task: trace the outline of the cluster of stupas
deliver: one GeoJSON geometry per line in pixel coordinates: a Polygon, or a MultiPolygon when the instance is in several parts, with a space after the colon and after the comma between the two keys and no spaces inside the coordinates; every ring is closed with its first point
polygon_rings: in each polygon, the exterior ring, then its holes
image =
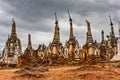
{"type": "MultiPolygon", "coordinates": [[[[106,61],[110,61],[116,59],[120,53],[120,29],[119,32],[119,37],[115,37],[113,23],[110,16],[109,15],[110,21],[110,26],[111,28],[110,35],[107,36],[107,40],[104,39],[104,32],[102,29],[101,34],[101,42],[98,43],[97,41],[93,39],[90,23],[87,19],[86,21],[87,25],[86,39],[86,43],[80,49],[79,43],[77,39],[74,34],[73,28],[73,24],[72,19],[68,11],[69,16],[70,30],[69,39],[66,41],[64,47],[60,40],[60,31],[56,13],[55,14],[55,27],[53,41],[47,46],[44,44],[40,44],[37,49],[33,49],[31,40],[31,36],[32,35],[28,34],[28,43],[27,47],[24,52],[22,52],[22,48],[20,40],[17,36],[16,29],[16,24],[14,20],[13,18],[13,20],[11,34],[8,38],[5,44],[5,48],[4,49],[2,58],[1,62],[7,64],[16,64],[21,66],[26,65],[30,62],[33,63],[37,62],[41,64],[69,64],[86,63],[97,62],[106,61]]],[[[118,59],[119,61],[119,58],[118,59]]]]}

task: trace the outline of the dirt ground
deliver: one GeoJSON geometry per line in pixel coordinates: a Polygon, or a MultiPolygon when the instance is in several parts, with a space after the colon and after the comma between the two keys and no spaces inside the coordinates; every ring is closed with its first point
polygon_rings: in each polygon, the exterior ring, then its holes
{"type": "Polygon", "coordinates": [[[111,64],[106,64],[90,65],[74,66],[62,66],[56,67],[58,66],[54,67],[48,67],[49,71],[43,72],[41,72],[37,73],[41,75],[41,77],[37,78],[39,77],[29,76],[19,76],[21,75],[14,72],[20,69],[12,69],[4,70],[0,70],[0,80],[120,80],[120,68],[119,68],[120,66],[117,67],[118,64],[110,63],[111,64]]]}

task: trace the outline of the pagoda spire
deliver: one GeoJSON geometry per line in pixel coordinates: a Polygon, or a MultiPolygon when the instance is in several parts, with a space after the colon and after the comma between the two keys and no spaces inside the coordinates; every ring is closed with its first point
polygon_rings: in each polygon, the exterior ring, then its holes
{"type": "Polygon", "coordinates": [[[87,20],[86,21],[87,25],[87,31],[90,36],[91,34],[90,22],[87,20]]]}
{"type": "Polygon", "coordinates": [[[109,16],[111,29],[111,34],[109,34],[113,37],[115,37],[114,31],[113,24],[110,13],[109,16]]]}
{"type": "Polygon", "coordinates": [[[101,37],[102,39],[101,38],[101,43],[104,43],[104,31],[102,29],[101,33],[101,37]]]}
{"type": "Polygon", "coordinates": [[[113,21],[112,23],[111,15],[109,13],[110,25],[113,26],[113,21]]]}
{"type": "Polygon", "coordinates": [[[72,39],[74,36],[72,23],[72,19],[70,15],[69,11],[68,9],[68,13],[70,25],[70,34],[69,39],[72,39]]]}
{"type": "Polygon", "coordinates": [[[55,11],[55,24],[58,24],[57,15],[55,11]]]}
{"type": "Polygon", "coordinates": [[[16,24],[14,20],[14,18],[12,18],[12,23],[13,21],[12,26],[11,37],[14,38],[18,37],[17,36],[16,31],[16,24]]]}
{"type": "Polygon", "coordinates": [[[86,32],[86,43],[88,43],[88,32],[86,32]]]}
{"type": "Polygon", "coordinates": [[[57,17],[57,14],[55,12],[55,29],[54,34],[53,43],[57,43],[56,42],[60,43],[60,39],[59,28],[57,17]]]}
{"type": "Polygon", "coordinates": [[[32,49],[31,37],[30,33],[29,35],[28,33],[28,44],[27,48],[30,49],[32,49]]]}
{"type": "Polygon", "coordinates": [[[85,40],[89,43],[92,43],[93,41],[93,39],[90,26],[90,22],[86,20],[85,20],[87,24],[87,36],[86,34],[87,40],[85,40]]]}

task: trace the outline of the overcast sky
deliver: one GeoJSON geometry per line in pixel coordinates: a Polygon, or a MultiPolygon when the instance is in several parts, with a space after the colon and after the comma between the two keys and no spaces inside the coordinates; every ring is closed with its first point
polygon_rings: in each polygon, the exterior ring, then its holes
{"type": "Polygon", "coordinates": [[[109,13],[110,13],[114,24],[114,28],[116,36],[118,36],[118,30],[120,19],[120,0],[0,0],[0,47],[4,47],[5,45],[6,39],[7,41],[8,36],[11,32],[12,18],[15,18],[15,20],[17,28],[17,34],[21,41],[23,50],[25,49],[27,45],[27,40],[29,32],[31,35],[32,40],[33,48],[37,48],[39,44],[45,43],[47,45],[52,41],[54,32],[55,22],[54,17],[54,13],[56,12],[58,17],[60,30],[61,42],[62,42],[64,46],[64,42],[69,39],[69,22],[67,10],[68,8],[70,11],[70,13],[73,20],[73,24],[74,34],[78,40],[80,44],[81,47],[86,41],[85,37],[87,28],[85,20],[87,19],[91,24],[92,33],[94,40],[96,40],[99,42],[101,39],[101,30],[103,30],[105,31],[105,35],[109,34],[110,30],[109,13]]]}

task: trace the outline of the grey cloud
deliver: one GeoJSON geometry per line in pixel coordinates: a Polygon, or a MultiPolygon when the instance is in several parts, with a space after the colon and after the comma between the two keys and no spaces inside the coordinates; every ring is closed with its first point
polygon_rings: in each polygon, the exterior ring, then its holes
{"type": "MultiPolygon", "coordinates": [[[[21,36],[22,38],[23,46],[25,46],[26,39],[27,35],[25,37],[22,37],[22,36],[28,33],[34,34],[32,35],[35,36],[35,32],[42,32],[49,33],[53,35],[54,31],[54,13],[57,12],[58,17],[61,30],[60,33],[61,33],[62,41],[63,42],[65,42],[67,38],[68,41],[69,35],[69,24],[68,20],[67,7],[70,11],[71,15],[73,19],[74,25],[72,25],[77,27],[78,28],[74,28],[74,32],[81,45],[82,45],[83,42],[85,42],[85,30],[82,30],[81,28],[82,26],[86,26],[85,20],[86,19],[87,19],[91,22],[91,26],[93,34],[94,39],[100,40],[100,38],[97,38],[96,34],[100,36],[101,30],[103,29],[105,30],[105,34],[107,34],[109,33],[108,29],[110,28],[109,25],[109,20],[108,16],[109,12],[111,13],[114,24],[116,24],[118,23],[120,19],[117,17],[120,17],[118,13],[120,8],[120,5],[118,0],[114,0],[112,3],[111,0],[1,0],[0,3],[4,2],[1,5],[3,6],[2,10],[6,13],[6,16],[10,16],[9,15],[11,16],[4,19],[5,20],[0,19],[0,25],[3,26],[7,27],[10,26],[9,29],[11,26],[11,21],[8,21],[10,17],[15,17],[16,22],[17,26],[18,36],[19,34],[21,39],[21,36]],[[67,25],[63,25],[61,21],[63,20],[67,25]],[[96,33],[95,30],[98,31],[96,30],[100,31],[96,33]],[[19,33],[24,32],[21,34],[19,33]]],[[[42,36],[42,38],[47,36],[49,34],[41,35],[42,34],[38,34],[42,36]]],[[[35,43],[32,44],[36,46],[36,45],[40,42],[37,42],[35,43]]],[[[7,33],[3,33],[4,37],[6,37],[7,33]]],[[[49,42],[51,42],[46,39],[44,40],[48,43],[49,42]]],[[[116,28],[115,26],[115,30],[117,30],[116,28]]],[[[84,27],[86,28],[88,27],[84,27]]],[[[117,32],[116,34],[118,34],[117,32]]],[[[41,42],[43,41],[39,41],[41,42]]]]}

